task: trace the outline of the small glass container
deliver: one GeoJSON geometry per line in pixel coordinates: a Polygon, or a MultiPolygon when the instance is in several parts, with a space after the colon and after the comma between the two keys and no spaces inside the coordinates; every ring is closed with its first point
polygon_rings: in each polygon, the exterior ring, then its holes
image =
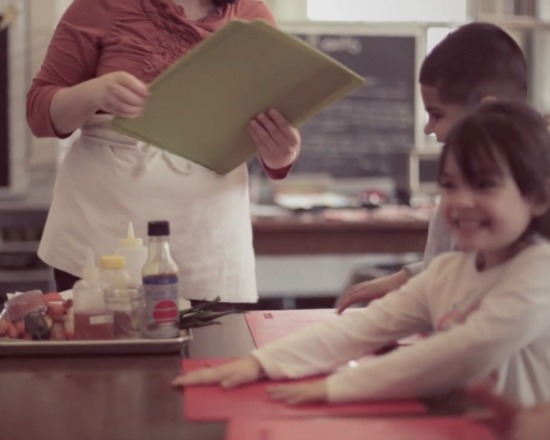
{"type": "Polygon", "coordinates": [[[118,339],[132,339],[141,338],[144,326],[145,310],[144,291],[141,285],[133,284],[125,284],[121,285],[115,285],[106,287],[104,291],[106,306],[113,314],[113,329],[114,337],[118,339]]]}

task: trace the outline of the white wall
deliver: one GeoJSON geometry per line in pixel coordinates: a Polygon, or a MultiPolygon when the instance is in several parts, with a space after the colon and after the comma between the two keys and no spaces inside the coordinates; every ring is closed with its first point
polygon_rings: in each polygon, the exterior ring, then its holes
{"type": "Polygon", "coordinates": [[[306,0],[266,0],[266,2],[271,9],[278,22],[293,21],[307,21],[307,15],[306,0]]]}
{"type": "MultiPolygon", "coordinates": [[[[533,40],[533,59],[534,63],[533,74],[533,88],[538,91],[533,97],[535,106],[547,115],[550,115],[550,28],[545,28],[535,32],[533,40]]],[[[538,0],[537,5],[537,9],[540,19],[550,23],[550,1],[546,0],[538,0]]]]}

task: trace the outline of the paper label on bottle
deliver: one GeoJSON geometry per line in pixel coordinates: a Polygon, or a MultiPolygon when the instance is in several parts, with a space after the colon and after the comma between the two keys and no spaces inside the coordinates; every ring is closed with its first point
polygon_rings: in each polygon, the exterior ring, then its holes
{"type": "Polygon", "coordinates": [[[162,275],[160,276],[152,276],[144,277],[143,284],[145,293],[146,313],[146,322],[148,326],[154,325],[169,326],[178,326],[179,313],[178,304],[178,279],[177,275],[162,275]]]}
{"type": "Polygon", "coordinates": [[[89,321],[91,325],[110,324],[114,323],[113,322],[113,315],[109,314],[104,314],[106,315],[100,315],[90,316],[89,321]]]}

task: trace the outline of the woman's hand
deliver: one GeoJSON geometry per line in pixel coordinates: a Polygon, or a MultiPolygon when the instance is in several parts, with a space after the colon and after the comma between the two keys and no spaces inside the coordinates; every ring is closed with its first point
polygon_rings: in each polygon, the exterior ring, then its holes
{"type": "Polygon", "coordinates": [[[268,393],[271,399],[283,401],[292,405],[319,402],[326,402],[328,399],[326,387],[326,380],[317,380],[312,382],[297,384],[280,385],[276,386],[268,387],[268,393]]]}
{"type": "Polygon", "coordinates": [[[272,109],[267,112],[259,114],[249,122],[249,133],[257,147],[264,164],[271,169],[278,169],[286,167],[292,164],[296,159],[300,151],[301,141],[300,135],[297,129],[291,126],[285,118],[276,109],[272,109]]]}
{"type": "Polygon", "coordinates": [[[50,107],[50,115],[53,126],[59,135],[68,135],[80,128],[87,119],[99,111],[122,117],[135,118],[141,114],[149,94],[147,85],[129,73],[119,71],[111,73],[83,82],[71,87],[63,88],[54,94],[50,107]]]}
{"type": "Polygon", "coordinates": [[[219,384],[225,388],[232,388],[249,383],[253,382],[262,377],[263,373],[260,363],[254,357],[250,356],[239,360],[218,366],[204,368],[187,373],[180,376],[173,380],[172,385],[176,387],[185,386],[213,384],[219,384]]]}
{"type": "Polygon", "coordinates": [[[89,88],[88,92],[97,109],[119,117],[132,118],[140,116],[149,95],[148,86],[136,77],[126,72],[119,71],[103,75],[89,82],[89,88]]]}

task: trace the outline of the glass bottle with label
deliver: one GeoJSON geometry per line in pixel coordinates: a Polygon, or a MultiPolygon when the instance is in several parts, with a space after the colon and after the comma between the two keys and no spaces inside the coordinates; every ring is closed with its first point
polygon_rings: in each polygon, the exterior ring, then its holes
{"type": "Polygon", "coordinates": [[[170,230],[168,221],[150,221],[148,225],[148,234],[149,238],[148,249],[148,257],[142,271],[143,286],[145,293],[146,320],[144,333],[146,337],[157,339],[178,337],[180,333],[179,324],[179,317],[178,270],[177,266],[170,253],[169,238],[170,230]]]}
{"type": "Polygon", "coordinates": [[[98,268],[95,266],[93,253],[90,248],[87,253],[87,262],[82,273],[82,279],[76,282],[73,288],[74,312],[74,323],[75,339],[89,340],[104,339],[113,339],[113,313],[106,308],[103,289],[99,279],[98,268]]]}

